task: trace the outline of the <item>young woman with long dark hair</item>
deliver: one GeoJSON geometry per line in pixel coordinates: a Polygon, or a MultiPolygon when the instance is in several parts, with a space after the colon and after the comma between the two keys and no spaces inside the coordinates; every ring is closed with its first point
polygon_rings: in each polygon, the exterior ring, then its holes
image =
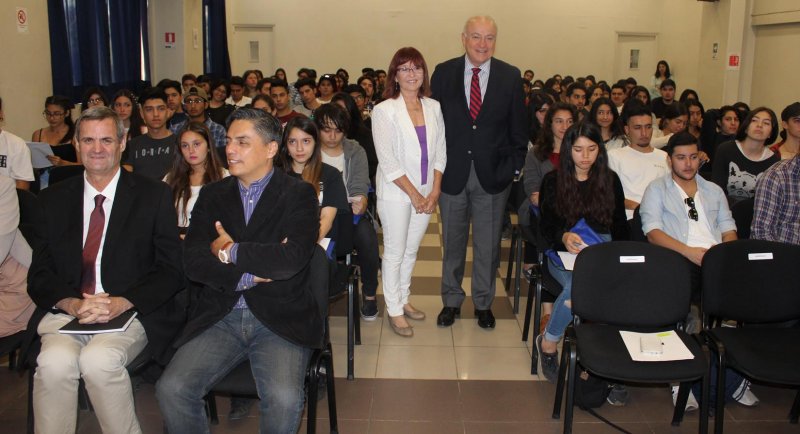
{"type": "Polygon", "coordinates": [[[229,175],[228,171],[224,168],[217,155],[209,130],[204,124],[196,122],[190,122],[178,133],[177,150],[174,154],[173,164],[163,180],[170,186],[178,218],[177,224],[183,237],[189,224],[192,210],[202,187],[209,183],[217,181],[229,175]]]}
{"type": "MultiPolygon", "coordinates": [[[[608,166],[608,159],[599,127],[591,123],[582,123],[573,126],[566,132],[561,148],[562,153],[558,170],[548,173],[543,180],[540,194],[541,230],[544,237],[556,251],[566,251],[576,254],[586,245],[578,234],[570,231],[581,218],[604,240],[623,240],[629,237],[622,185],[617,175],[608,166]]],[[[549,259],[548,267],[551,274],[562,286],[563,290],[556,300],[550,320],[544,332],[536,338],[536,346],[542,365],[543,375],[551,382],[555,382],[558,371],[557,345],[572,318],[571,303],[572,273],[549,259]]]]}
{"type": "Polygon", "coordinates": [[[284,129],[283,137],[276,164],[291,175],[302,179],[313,186],[318,195],[320,206],[320,226],[318,240],[328,237],[334,223],[338,209],[348,210],[349,206],[343,181],[339,172],[333,167],[323,163],[320,149],[318,129],[314,121],[305,117],[295,117],[289,121],[284,129]]]}
{"type": "Polygon", "coordinates": [[[619,119],[620,116],[615,106],[611,100],[607,98],[601,97],[593,104],[588,117],[588,121],[600,127],[603,143],[607,150],[624,147],[626,143],[623,128],[619,119]]]}
{"type": "Polygon", "coordinates": [[[669,65],[665,60],[660,60],[657,64],[657,68],[651,81],[651,88],[649,91],[652,98],[660,97],[660,86],[663,81],[667,79],[673,79],[672,76],[669,65]]]}
{"type": "Polygon", "coordinates": [[[130,140],[141,135],[147,131],[143,119],[140,113],[137,98],[132,92],[126,89],[122,89],[112,96],[111,107],[113,111],[119,116],[125,126],[127,133],[127,140],[130,140]]]}

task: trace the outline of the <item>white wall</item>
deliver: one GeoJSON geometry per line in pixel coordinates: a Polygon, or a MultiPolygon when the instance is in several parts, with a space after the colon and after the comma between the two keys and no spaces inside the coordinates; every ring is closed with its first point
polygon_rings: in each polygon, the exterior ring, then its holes
{"type": "Polygon", "coordinates": [[[800,71],[800,3],[792,0],[760,0],[755,3],[753,10],[753,22],[755,31],[754,52],[754,70],[751,92],[751,106],[764,105],[772,108],[779,114],[784,107],[793,102],[800,101],[800,93],[797,89],[796,81],[797,77],[796,71],[800,71]]]}
{"type": "Polygon", "coordinates": [[[3,109],[5,120],[0,126],[29,141],[32,131],[47,124],[40,113],[44,110],[44,99],[52,93],[52,79],[47,8],[46,0],[27,0],[18,2],[6,1],[0,2],[0,59],[3,59],[3,65],[0,69],[0,96],[3,100],[3,109]],[[19,33],[16,24],[16,5],[27,8],[29,24],[27,33],[19,33]]]}
{"type": "MultiPolygon", "coordinates": [[[[531,0],[524,2],[512,0],[442,0],[438,2],[408,0],[404,3],[386,0],[351,0],[335,3],[318,0],[301,2],[266,2],[262,0],[228,0],[229,30],[235,24],[274,24],[276,54],[273,64],[285,67],[292,79],[298,67],[314,67],[320,73],[333,72],[340,67],[348,68],[354,80],[364,65],[385,69],[396,48],[411,45],[421,49],[430,66],[463,53],[459,36],[465,18],[475,14],[492,14],[500,25],[496,56],[521,68],[532,68],[542,80],[556,73],[578,75],[593,73],[599,78],[612,80],[617,32],[657,33],[658,57],[668,60],[677,77],[679,91],[689,86],[697,90],[708,107],[740,98],[779,109],[798,94],[784,90],[796,81],[800,5],[796,0],[721,0],[715,3],[682,0],[531,0]],[[742,51],[742,71],[730,72],[724,66],[730,43],[737,44],[742,51]],[[712,42],[720,43],[718,59],[711,59],[712,42]]],[[[52,92],[46,0],[19,0],[28,10],[30,21],[28,34],[18,33],[14,24],[15,2],[0,1],[0,58],[8,59],[0,70],[0,95],[5,100],[5,128],[25,137],[45,123],[39,114],[44,98],[52,92]]],[[[184,72],[202,73],[202,40],[196,50],[192,45],[193,28],[202,36],[202,0],[149,0],[151,74],[154,82],[166,77],[178,79],[184,72]],[[164,32],[176,32],[176,47],[164,48],[164,32]]]]}
{"type": "Polygon", "coordinates": [[[473,14],[490,14],[498,21],[499,31],[496,56],[523,69],[532,68],[542,80],[556,73],[576,76],[592,73],[599,78],[613,80],[614,54],[617,31],[658,33],[660,48],[656,57],[668,59],[679,77],[686,77],[685,86],[695,86],[702,5],[694,0],[568,0],[559,2],[540,0],[527,1],[499,0],[491,3],[483,0],[444,0],[437,2],[410,0],[403,2],[383,0],[357,0],[337,3],[336,8],[328,1],[308,0],[300,4],[293,2],[265,2],[258,0],[238,0],[229,3],[228,24],[273,24],[277,48],[275,64],[285,67],[291,79],[298,68],[305,66],[313,67],[321,74],[345,66],[353,80],[363,66],[386,69],[393,52],[403,46],[415,46],[422,52],[430,66],[463,53],[459,35],[465,19],[473,14]]]}

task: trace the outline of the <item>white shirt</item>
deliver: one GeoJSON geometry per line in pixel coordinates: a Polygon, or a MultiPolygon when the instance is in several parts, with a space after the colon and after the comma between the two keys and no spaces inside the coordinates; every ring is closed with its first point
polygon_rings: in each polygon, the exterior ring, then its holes
{"type": "MultiPolygon", "coordinates": [[[[622,184],[625,198],[637,202],[641,202],[645,189],[654,180],[671,172],[666,160],[667,156],[666,152],[656,149],[648,153],[640,152],[632,147],[638,145],[630,145],[625,147],[608,151],[609,167],[617,173],[622,184]]],[[[633,210],[626,210],[628,220],[633,219],[633,210]]]]}
{"type": "Polygon", "coordinates": [[[345,166],[344,153],[334,157],[329,155],[324,152],[321,152],[323,161],[323,163],[330,165],[336,168],[340,172],[344,173],[345,166]]]}
{"type": "MultiPolygon", "coordinates": [[[[688,236],[686,244],[691,247],[699,247],[707,249],[717,244],[716,240],[711,230],[707,214],[704,208],[702,195],[699,188],[694,197],[695,209],[697,210],[698,220],[688,218],[688,236]]],[[[688,196],[680,186],[673,180],[685,203],[688,196]]],[[[684,204],[688,215],[690,208],[688,204],[684,204]]]]}
{"type": "Polygon", "coordinates": [[[118,183],[120,176],[120,168],[118,168],[116,173],[107,186],[101,191],[97,191],[88,181],[84,172],[83,218],[83,243],[85,244],[89,228],[91,214],[95,207],[95,195],[102,194],[105,198],[102,205],[105,217],[104,222],[103,233],[97,255],[95,265],[95,275],[96,287],[95,294],[105,292],[102,285],[101,272],[101,262],[108,225],[111,217],[111,213],[118,183]]]}
{"type": "Polygon", "coordinates": [[[24,140],[17,136],[6,131],[0,131],[0,174],[4,175],[14,180],[27,181],[34,181],[30,150],[24,140]]]}
{"type": "Polygon", "coordinates": [[[238,102],[234,102],[232,98],[233,97],[228,97],[225,101],[226,104],[228,104],[232,105],[236,107],[244,107],[252,102],[252,98],[245,96],[243,96],[238,102]]]}
{"type": "MultiPolygon", "coordinates": [[[[193,184],[190,188],[190,196],[186,204],[186,212],[184,215],[182,204],[176,204],[176,209],[178,220],[177,227],[188,227],[191,219],[191,213],[199,195],[201,189],[204,185],[199,185],[195,186],[193,184]]],[[[229,170],[223,168],[223,178],[230,176],[229,170]]],[[[166,174],[162,180],[163,182],[167,183],[169,174],[166,174]]]]}

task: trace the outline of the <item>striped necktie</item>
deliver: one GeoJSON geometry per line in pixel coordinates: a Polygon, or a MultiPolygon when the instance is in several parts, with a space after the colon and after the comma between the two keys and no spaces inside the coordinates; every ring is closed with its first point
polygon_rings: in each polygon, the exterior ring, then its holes
{"type": "Polygon", "coordinates": [[[475,121],[480,111],[482,101],[481,94],[479,73],[481,72],[480,68],[472,68],[473,75],[472,77],[470,89],[470,102],[469,107],[470,111],[470,115],[473,121],[475,121]]]}

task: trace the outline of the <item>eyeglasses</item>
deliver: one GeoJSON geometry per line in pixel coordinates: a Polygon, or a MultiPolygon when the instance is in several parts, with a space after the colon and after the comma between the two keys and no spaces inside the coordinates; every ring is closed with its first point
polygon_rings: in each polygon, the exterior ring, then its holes
{"type": "Polygon", "coordinates": [[[42,112],[42,115],[47,118],[49,117],[56,118],[57,118],[65,116],[65,113],[63,112],[50,112],[46,110],[42,112]]]}
{"type": "Polygon", "coordinates": [[[697,221],[699,220],[699,216],[696,207],[694,199],[691,197],[689,197],[685,199],[685,203],[689,206],[688,217],[693,220],[697,221]]]}
{"type": "Polygon", "coordinates": [[[418,73],[423,71],[423,68],[418,66],[413,66],[411,67],[398,67],[397,70],[398,72],[407,73],[418,73]]]}
{"type": "Polygon", "coordinates": [[[102,98],[92,98],[87,101],[89,105],[97,105],[104,102],[102,98]]]}

